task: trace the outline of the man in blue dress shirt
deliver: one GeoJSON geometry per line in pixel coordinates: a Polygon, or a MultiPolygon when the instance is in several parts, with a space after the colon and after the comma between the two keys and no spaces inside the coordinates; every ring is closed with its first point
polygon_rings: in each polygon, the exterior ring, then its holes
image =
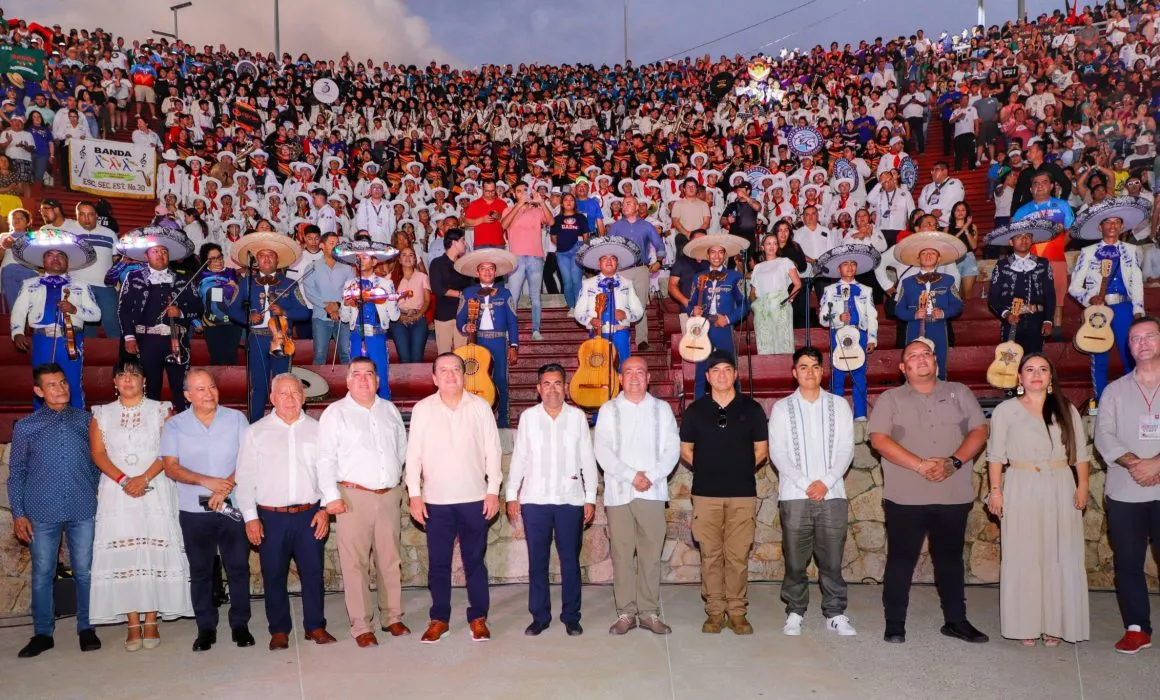
{"type": "MultiPolygon", "coordinates": [[[[690,317],[706,317],[710,324],[708,335],[712,349],[725,351],[736,357],[736,350],[733,334],[733,325],[740,321],[747,311],[747,302],[741,286],[743,279],[737,271],[726,267],[727,262],[748,247],[748,240],[729,234],[710,234],[697,239],[686,245],[684,253],[693,259],[708,259],[710,269],[698,275],[694,282],[687,312],[690,317]]],[[[704,396],[708,360],[697,363],[695,385],[695,399],[704,396]]]]}
{"type": "Polygon", "coordinates": [[[162,431],[160,455],[164,461],[166,474],[178,484],[179,521],[189,562],[191,595],[198,632],[193,651],[208,651],[217,640],[218,611],[213,602],[213,559],[219,554],[227,576],[230,600],[229,620],[233,641],[241,648],[256,643],[247,626],[250,618],[249,571],[249,544],[241,515],[228,500],[233,489],[237,457],[248,423],[242,412],[218,404],[218,390],[212,374],[206,368],[194,367],[186,374],[184,394],[191,407],[167,421],[162,431]]]}
{"type": "Polygon", "coordinates": [[[639,250],[638,258],[632,266],[620,268],[619,274],[631,283],[642,307],[645,311],[635,325],[635,339],[638,351],[648,351],[648,333],[647,312],[649,300],[650,280],[651,273],[659,270],[665,259],[665,246],[655,226],[646,219],[638,218],[640,206],[635,197],[627,194],[622,201],[622,218],[608,228],[608,235],[620,237],[632,242],[639,250]],[[655,261],[650,264],[650,248],[655,261]]]}
{"type": "Polygon", "coordinates": [[[20,658],[34,657],[54,647],[54,584],[62,533],[66,536],[76,590],[76,624],[81,651],[100,650],[101,644],[89,620],[90,573],[95,526],[99,472],[91,458],[88,438],[91,413],[70,404],[70,386],[63,369],[57,364],[47,363],[33,369],[34,392],[43,402],[43,406],[14,425],[10,456],[10,471],[7,483],[15,536],[30,547],[32,570],[32,609],[34,636],[19,653],[20,658]]]}
{"type": "Polygon", "coordinates": [[[514,270],[517,262],[515,256],[505,250],[494,248],[483,248],[461,257],[455,263],[455,269],[462,274],[479,278],[479,283],[463,290],[456,320],[456,326],[462,335],[475,335],[475,342],[488,350],[493,360],[492,376],[497,392],[499,414],[496,423],[500,429],[510,428],[508,385],[508,365],[517,363],[519,335],[515,304],[509,289],[495,286],[495,277],[508,274],[514,270]],[[468,323],[468,307],[472,300],[479,300],[480,312],[477,324],[468,323]]]}

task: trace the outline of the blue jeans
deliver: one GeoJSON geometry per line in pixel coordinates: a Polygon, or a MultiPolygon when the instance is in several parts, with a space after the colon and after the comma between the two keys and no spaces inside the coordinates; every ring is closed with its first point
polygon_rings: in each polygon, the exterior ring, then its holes
{"type": "Polygon", "coordinates": [[[95,527],[95,517],[86,520],[55,523],[32,522],[33,537],[30,546],[32,570],[32,612],[35,635],[53,636],[55,621],[54,598],[54,585],[62,532],[67,539],[70,566],[75,580],[77,605],[76,628],[78,633],[92,628],[89,619],[89,604],[91,581],[91,568],[95,527]]]}
{"type": "Polygon", "coordinates": [[[349,364],[350,359],[349,346],[350,329],[348,324],[327,319],[320,319],[316,317],[311,320],[314,354],[313,365],[325,365],[329,352],[329,345],[332,339],[336,341],[338,350],[338,361],[342,364],[349,364]]]}
{"type": "Polygon", "coordinates": [[[580,286],[582,282],[582,271],[574,259],[580,244],[573,246],[571,250],[562,252],[557,250],[556,257],[563,284],[563,292],[567,305],[570,309],[575,307],[580,286]]]}
{"type": "Polygon", "coordinates": [[[428,336],[428,330],[426,317],[422,317],[409,326],[399,322],[392,322],[389,328],[389,333],[395,344],[400,363],[422,363],[428,336]]]}
{"type": "Polygon", "coordinates": [[[87,323],[85,327],[85,337],[96,337],[98,326],[104,329],[105,337],[118,340],[121,336],[118,312],[118,294],[116,288],[101,286],[89,286],[101,313],[101,317],[99,323],[87,323]]]}
{"type": "Polygon", "coordinates": [[[32,158],[32,164],[33,182],[38,184],[43,182],[44,175],[48,171],[49,159],[47,155],[41,156],[34,155],[32,158]]]}
{"type": "Polygon", "coordinates": [[[538,331],[540,327],[541,315],[541,294],[544,264],[544,258],[535,256],[518,256],[518,263],[516,268],[508,277],[506,286],[512,294],[513,303],[517,306],[525,283],[527,284],[531,303],[533,331],[538,331]]]}

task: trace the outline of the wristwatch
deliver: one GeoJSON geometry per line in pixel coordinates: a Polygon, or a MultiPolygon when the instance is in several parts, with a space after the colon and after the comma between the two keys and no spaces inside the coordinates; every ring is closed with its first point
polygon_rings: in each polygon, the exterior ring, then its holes
{"type": "Polygon", "coordinates": [[[963,465],[963,461],[953,455],[949,458],[956,471],[960,469],[963,465]]]}

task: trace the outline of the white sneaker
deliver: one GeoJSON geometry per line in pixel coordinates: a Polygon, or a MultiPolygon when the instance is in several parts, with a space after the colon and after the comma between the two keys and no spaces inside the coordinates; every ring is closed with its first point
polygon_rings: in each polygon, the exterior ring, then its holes
{"type": "Polygon", "coordinates": [[[799,614],[795,613],[790,613],[787,617],[785,624],[783,627],[783,634],[789,636],[800,636],[802,632],[803,617],[799,614]]]}
{"type": "Polygon", "coordinates": [[[846,615],[838,615],[827,620],[827,627],[831,630],[835,632],[840,636],[856,636],[857,632],[846,615]]]}
{"type": "Polygon", "coordinates": [[[542,335],[541,335],[540,331],[534,331],[532,335],[532,340],[535,341],[542,341],[543,339],[542,335]]]}

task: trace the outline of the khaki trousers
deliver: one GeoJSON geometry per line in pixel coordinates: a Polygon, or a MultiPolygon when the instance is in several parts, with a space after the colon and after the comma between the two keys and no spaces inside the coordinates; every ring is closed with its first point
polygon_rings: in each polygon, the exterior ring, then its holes
{"type": "Polygon", "coordinates": [[[613,595],[618,615],[648,615],[659,614],[659,592],[661,573],[661,556],[666,532],[665,501],[637,499],[625,505],[606,507],[614,580],[613,595]]]}
{"type": "Polygon", "coordinates": [[[383,627],[402,620],[403,615],[399,548],[401,487],[395,487],[383,495],[339,485],[346,512],[337,516],[339,558],[344,584],[344,596],[353,638],[372,631],[373,608],[369,586],[371,555],[373,550],[377,575],[377,594],[380,623],[383,627]]]}
{"type": "Polygon", "coordinates": [[[466,336],[458,332],[455,320],[447,321],[434,321],[436,339],[437,351],[440,354],[451,351],[466,344],[467,340],[466,336]]]}
{"type": "Polygon", "coordinates": [[[650,273],[647,266],[642,264],[620,272],[621,276],[630,281],[645,313],[635,325],[635,342],[639,344],[648,341],[648,319],[650,279],[650,273]]]}
{"type": "Polygon", "coordinates": [[[692,533],[700,548],[701,562],[701,591],[707,616],[720,616],[727,613],[733,617],[745,614],[747,607],[748,565],[749,553],[755,538],[757,499],[752,497],[725,498],[693,496],[693,518],[692,533]]]}

